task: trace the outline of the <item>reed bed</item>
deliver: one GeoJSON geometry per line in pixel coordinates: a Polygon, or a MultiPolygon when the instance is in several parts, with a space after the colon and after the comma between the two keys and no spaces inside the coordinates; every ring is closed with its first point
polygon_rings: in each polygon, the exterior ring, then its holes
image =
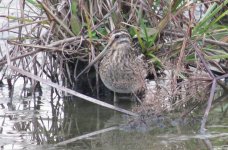
{"type": "MultiPolygon", "coordinates": [[[[132,37],[134,46],[144,54],[150,67],[149,72],[158,85],[158,89],[149,92],[141,110],[158,108],[158,112],[168,111],[168,107],[163,107],[163,103],[172,105],[172,110],[180,110],[187,109],[183,116],[188,114],[194,109],[203,107],[205,111],[201,128],[203,131],[207,117],[211,107],[213,100],[216,87],[218,84],[224,91],[228,91],[223,79],[228,77],[227,70],[228,47],[227,8],[228,0],[220,1],[200,1],[196,3],[183,0],[168,1],[162,0],[128,0],[124,1],[120,0],[113,1],[109,0],[96,0],[90,1],[74,0],[70,1],[50,0],[27,0],[18,2],[17,14],[0,15],[8,22],[1,25],[0,33],[12,35],[4,39],[7,41],[7,48],[1,49],[0,68],[3,75],[2,78],[7,78],[8,83],[12,88],[18,77],[29,77],[33,92],[35,91],[41,81],[40,77],[48,79],[53,83],[60,85],[59,89],[68,92],[64,87],[70,88],[75,87],[79,92],[86,85],[88,91],[97,97],[99,97],[101,85],[97,71],[97,64],[81,78],[76,80],[77,74],[90,62],[99,54],[107,43],[109,33],[118,28],[124,28],[128,30],[132,37]],[[165,83],[159,84],[165,80],[169,81],[165,83]],[[169,73],[165,73],[168,69],[169,73]]],[[[11,11],[10,3],[8,3],[7,10],[11,11]]],[[[103,106],[107,104],[97,102],[94,102],[103,106]]],[[[26,87],[27,82],[24,83],[26,87]]]]}

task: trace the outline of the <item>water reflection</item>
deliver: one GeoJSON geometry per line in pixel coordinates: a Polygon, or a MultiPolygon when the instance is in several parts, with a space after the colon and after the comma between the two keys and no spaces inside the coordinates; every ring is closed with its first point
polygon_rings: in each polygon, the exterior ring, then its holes
{"type": "MultiPolygon", "coordinates": [[[[1,104],[0,112],[1,116],[0,121],[2,125],[1,127],[0,144],[3,149],[9,149],[6,147],[16,148],[20,149],[29,145],[33,145],[34,144],[38,145],[53,144],[67,139],[72,137],[90,132],[96,130],[104,128],[104,122],[111,116],[116,113],[112,111],[81,100],[74,97],[69,96],[62,98],[58,96],[54,89],[47,87],[43,89],[45,94],[42,96],[42,92],[29,96],[23,94],[19,95],[19,87],[15,92],[13,97],[9,98],[9,95],[3,93],[10,93],[9,88],[5,87],[1,90],[2,96],[0,100],[1,104]],[[6,137],[8,137],[8,141],[6,137]]],[[[115,124],[119,124],[116,121],[115,124]]]]}
{"type": "MultiPolygon", "coordinates": [[[[224,98],[220,101],[224,101],[224,105],[219,105],[213,109],[209,116],[210,118],[208,122],[208,134],[204,136],[197,134],[199,129],[200,121],[197,120],[187,121],[181,124],[171,121],[168,126],[165,120],[165,125],[155,124],[150,124],[149,128],[143,127],[138,124],[140,130],[126,128],[131,118],[127,116],[82,100],[71,96],[60,97],[56,90],[42,85],[42,92],[35,92],[35,94],[25,96],[24,94],[20,94],[21,87],[14,86],[14,94],[12,98],[8,97],[9,90],[7,86],[1,88],[0,91],[0,141],[1,149],[86,149],[165,149],[210,149],[210,143],[215,148],[225,149],[227,144],[228,135],[227,98],[224,98]],[[71,139],[92,132],[101,130],[110,127],[117,127],[116,129],[79,140],[74,140],[68,144],[64,144],[60,146],[56,146],[57,143],[71,139]]],[[[130,101],[125,103],[121,103],[122,107],[129,107],[133,105],[130,101]]]]}

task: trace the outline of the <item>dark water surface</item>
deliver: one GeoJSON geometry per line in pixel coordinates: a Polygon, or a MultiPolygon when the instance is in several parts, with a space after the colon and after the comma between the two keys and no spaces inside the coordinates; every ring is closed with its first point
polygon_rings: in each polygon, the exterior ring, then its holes
{"type": "MultiPolygon", "coordinates": [[[[228,110],[227,98],[223,105],[218,105],[209,115],[206,135],[200,135],[199,132],[200,119],[187,121],[179,124],[178,121],[171,121],[168,126],[163,119],[159,119],[158,124],[152,124],[148,126],[143,123],[137,127],[132,128],[127,125],[133,119],[128,116],[84,101],[71,96],[67,96],[63,98],[59,98],[55,91],[49,87],[42,85],[42,93],[35,93],[35,96],[29,96],[29,92],[21,92],[22,85],[15,85],[14,94],[11,100],[9,97],[9,91],[7,85],[0,88],[0,142],[1,150],[16,149],[81,149],[85,150],[89,149],[100,150],[139,150],[162,149],[166,150],[183,149],[188,149],[192,150],[199,149],[209,149],[210,145],[214,149],[223,150],[228,149],[228,121],[227,108],[228,110]],[[92,133],[94,136],[78,137],[79,136],[92,133]],[[94,133],[96,131],[102,133],[94,133]],[[65,143],[60,142],[65,141],[65,143]]],[[[128,109],[135,104],[130,102],[120,103],[120,107],[128,109]]]]}

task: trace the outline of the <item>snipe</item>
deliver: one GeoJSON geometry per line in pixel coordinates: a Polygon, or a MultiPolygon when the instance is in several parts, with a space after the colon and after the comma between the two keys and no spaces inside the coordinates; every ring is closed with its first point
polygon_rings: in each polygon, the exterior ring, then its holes
{"type": "Polygon", "coordinates": [[[144,62],[136,55],[136,51],[132,48],[131,38],[127,31],[125,30],[115,30],[111,35],[109,43],[110,43],[109,47],[107,48],[107,52],[101,61],[99,67],[99,71],[100,77],[106,87],[114,92],[114,101],[118,100],[117,99],[115,93],[115,92],[120,93],[135,93],[144,89],[145,88],[145,84],[146,70],[144,62]]]}
{"type": "Polygon", "coordinates": [[[117,30],[113,32],[112,33],[109,40],[109,41],[107,45],[101,53],[76,77],[76,79],[90,67],[99,60],[102,59],[99,65],[99,71],[100,77],[105,86],[109,89],[114,92],[114,101],[118,100],[117,99],[116,96],[116,92],[119,93],[136,93],[144,89],[145,87],[145,78],[147,74],[145,65],[143,61],[138,57],[135,50],[133,49],[130,36],[126,30],[117,30]]]}

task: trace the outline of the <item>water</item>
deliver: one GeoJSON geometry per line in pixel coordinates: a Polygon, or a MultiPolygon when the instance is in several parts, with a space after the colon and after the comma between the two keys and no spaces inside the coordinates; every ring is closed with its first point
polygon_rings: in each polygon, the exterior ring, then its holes
{"type": "MultiPolygon", "coordinates": [[[[207,125],[207,130],[206,135],[199,134],[199,130],[200,122],[199,118],[188,121],[179,122],[174,120],[168,123],[162,119],[157,123],[150,124],[150,126],[143,126],[143,123],[137,127],[128,128],[132,118],[128,116],[96,105],[71,96],[59,98],[54,91],[49,87],[42,85],[42,93],[38,93],[34,96],[26,96],[26,93],[21,92],[22,85],[18,84],[15,88],[13,99],[8,98],[9,91],[7,85],[0,89],[0,145],[2,150],[15,149],[89,149],[101,149],[126,150],[130,149],[135,150],[141,149],[145,150],[150,149],[163,149],[167,150],[174,149],[208,149],[208,146],[212,146],[215,149],[228,149],[228,130],[227,103],[214,109],[210,113],[207,125]],[[87,138],[77,139],[76,137],[96,131],[104,130],[108,129],[109,131],[99,133],[92,136],[87,136],[87,138]],[[67,140],[74,139],[71,141],[67,140]],[[64,141],[67,143],[62,143],[64,141]]],[[[135,104],[129,102],[119,104],[122,107],[128,109],[135,104]]],[[[24,80],[18,79],[19,83],[24,80]]]]}

